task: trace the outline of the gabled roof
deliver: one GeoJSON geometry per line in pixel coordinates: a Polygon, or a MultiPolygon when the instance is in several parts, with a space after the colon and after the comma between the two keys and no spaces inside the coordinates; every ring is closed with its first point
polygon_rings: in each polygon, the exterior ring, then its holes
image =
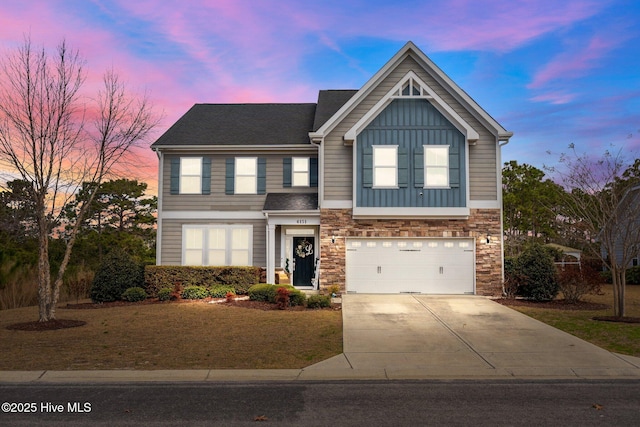
{"type": "Polygon", "coordinates": [[[328,120],[354,95],[359,91],[357,90],[322,90],[319,92],[313,130],[314,131],[318,129],[328,120]]]}
{"type": "Polygon", "coordinates": [[[413,43],[409,41],[354,95],[329,119],[315,131],[309,134],[312,140],[320,140],[327,134],[352,111],[356,108],[363,99],[370,93],[403,61],[410,56],[417,62],[455,99],[500,140],[506,141],[514,134],[505,129],[482,108],[413,43]]]}
{"type": "Polygon", "coordinates": [[[224,145],[275,145],[310,144],[308,133],[313,130],[314,120],[316,113],[316,104],[310,103],[302,104],[196,104],[172,126],[153,144],[152,148],[191,146],[224,145]]]}

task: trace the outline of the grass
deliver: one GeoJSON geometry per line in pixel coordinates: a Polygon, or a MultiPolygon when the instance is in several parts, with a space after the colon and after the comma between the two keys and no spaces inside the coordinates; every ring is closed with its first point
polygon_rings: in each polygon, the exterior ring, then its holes
{"type": "MultiPolygon", "coordinates": [[[[633,356],[640,357],[640,323],[617,323],[592,320],[594,316],[613,316],[613,298],[611,285],[602,285],[602,295],[589,295],[584,298],[585,301],[608,305],[608,309],[587,311],[552,309],[518,306],[510,307],[527,315],[610,351],[633,356]]],[[[630,317],[640,317],[640,286],[628,285],[626,289],[626,315],[630,317]]]]}
{"type": "Polygon", "coordinates": [[[37,306],[0,311],[0,370],[86,370],[109,369],[221,369],[301,368],[342,353],[342,319],[340,311],[327,310],[287,311],[276,310],[268,311],[205,303],[168,303],[82,310],[58,309],[57,318],[83,320],[88,324],[75,328],[36,332],[8,330],[7,325],[37,320],[37,306]]]}

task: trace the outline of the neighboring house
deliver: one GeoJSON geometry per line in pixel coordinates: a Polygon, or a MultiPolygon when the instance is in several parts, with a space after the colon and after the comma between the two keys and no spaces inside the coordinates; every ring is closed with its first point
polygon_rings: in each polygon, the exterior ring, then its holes
{"type": "Polygon", "coordinates": [[[157,263],[164,265],[252,265],[266,268],[267,282],[274,283],[278,270],[291,272],[293,285],[302,288],[326,287],[337,284],[346,292],[393,293],[407,292],[498,295],[502,293],[501,148],[512,136],[459,87],[410,41],[359,90],[320,90],[317,104],[196,104],[151,146],[159,155],[160,171],[157,263]]]}

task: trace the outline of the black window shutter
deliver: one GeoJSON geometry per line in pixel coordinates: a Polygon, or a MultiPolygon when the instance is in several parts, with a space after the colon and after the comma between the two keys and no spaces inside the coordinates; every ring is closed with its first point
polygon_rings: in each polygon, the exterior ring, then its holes
{"type": "Polygon", "coordinates": [[[180,188],[180,158],[175,157],[170,159],[170,194],[175,195],[179,194],[180,188]]]}
{"type": "Polygon", "coordinates": [[[287,188],[292,186],[292,158],[288,157],[289,158],[283,158],[283,188],[287,188]]]}
{"type": "Polygon", "coordinates": [[[202,164],[202,187],[201,185],[203,195],[209,195],[211,191],[211,157],[203,157],[202,164]]]}
{"type": "Polygon", "coordinates": [[[408,185],[408,155],[406,147],[398,147],[398,157],[397,161],[398,169],[398,186],[401,188],[406,188],[408,185]]]}
{"type": "Polygon", "coordinates": [[[310,187],[318,187],[318,158],[310,158],[310,187]]]}
{"type": "Polygon", "coordinates": [[[458,147],[455,147],[452,145],[449,152],[449,184],[451,188],[460,188],[460,157],[458,147]]]}
{"type": "Polygon", "coordinates": [[[363,187],[367,188],[371,188],[373,183],[373,147],[363,147],[362,152],[362,183],[363,187]]]}
{"type": "Polygon", "coordinates": [[[266,158],[257,158],[257,194],[266,194],[266,158]]]}
{"type": "Polygon", "coordinates": [[[424,186],[424,151],[423,146],[419,146],[414,149],[413,156],[413,161],[414,165],[413,169],[414,173],[414,187],[423,188],[424,186]]]}
{"type": "Polygon", "coordinates": [[[225,158],[225,194],[230,195],[234,195],[234,186],[235,164],[235,158],[225,158]]]}

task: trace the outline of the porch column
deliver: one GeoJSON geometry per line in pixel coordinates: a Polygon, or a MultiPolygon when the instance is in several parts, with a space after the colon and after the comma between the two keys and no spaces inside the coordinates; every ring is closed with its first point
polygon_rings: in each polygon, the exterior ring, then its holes
{"type": "Polygon", "coordinates": [[[273,224],[267,224],[267,252],[266,256],[267,264],[267,273],[266,277],[267,283],[271,284],[275,284],[275,225],[273,224]]]}

